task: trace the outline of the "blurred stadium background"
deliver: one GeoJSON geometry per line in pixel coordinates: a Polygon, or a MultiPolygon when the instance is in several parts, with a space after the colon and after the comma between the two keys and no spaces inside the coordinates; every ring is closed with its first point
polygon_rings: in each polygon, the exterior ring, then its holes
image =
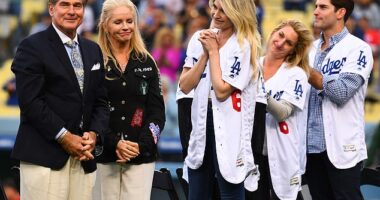
{"type": "MultiPolygon", "coordinates": [[[[136,5],[138,5],[140,17],[139,25],[148,47],[156,59],[162,75],[166,107],[167,123],[159,144],[160,157],[156,168],[166,167],[175,175],[175,169],[182,166],[181,146],[178,133],[177,107],[175,99],[175,94],[178,76],[181,71],[187,42],[192,33],[196,30],[208,27],[209,11],[206,0],[135,0],[136,5]],[[164,47],[171,47],[176,54],[176,58],[169,65],[162,60],[165,56],[163,51],[164,47]]],[[[10,168],[18,163],[9,158],[16,134],[19,122],[19,111],[15,94],[14,77],[10,69],[13,56],[19,42],[28,35],[44,29],[50,22],[47,10],[47,0],[0,0],[0,84],[1,88],[0,93],[0,179],[6,179],[12,176],[10,168]]],[[[349,30],[371,44],[376,62],[373,71],[365,105],[366,113],[366,140],[370,156],[365,165],[375,166],[379,164],[380,130],[378,126],[380,119],[380,101],[379,94],[380,90],[379,71],[380,24],[380,9],[378,0],[356,0],[360,8],[356,10],[349,24],[349,30]]],[[[263,50],[265,50],[265,42],[272,29],[283,19],[295,18],[301,20],[312,29],[313,12],[314,6],[312,0],[268,0],[264,1],[256,0],[258,7],[258,16],[263,37],[263,50]]],[[[96,25],[103,0],[88,0],[85,13],[85,18],[79,33],[95,41],[97,37],[96,25]]],[[[161,199],[161,194],[153,192],[152,199],[161,199]]]]}

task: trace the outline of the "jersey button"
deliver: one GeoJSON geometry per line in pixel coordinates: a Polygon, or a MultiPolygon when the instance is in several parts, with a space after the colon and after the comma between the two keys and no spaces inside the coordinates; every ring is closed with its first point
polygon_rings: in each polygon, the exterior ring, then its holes
{"type": "Polygon", "coordinates": [[[123,82],[122,85],[125,86],[126,86],[126,82],[123,82]]]}
{"type": "Polygon", "coordinates": [[[124,115],[122,118],[121,116],[121,120],[125,120],[125,119],[124,115]]]}
{"type": "Polygon", "coordinates": [[[125,104],[125,100],[123,100],[122,99],[121,104],[125,104]]]}

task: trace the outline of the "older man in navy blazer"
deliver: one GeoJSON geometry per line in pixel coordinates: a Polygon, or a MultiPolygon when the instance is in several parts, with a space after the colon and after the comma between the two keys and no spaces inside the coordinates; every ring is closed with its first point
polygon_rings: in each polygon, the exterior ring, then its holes
{"type": "Polygon", "coordinates": [[[76,30],[83,20],[84,8],[87,0],[49,0],[48,8],[52,19],[52,25],[46,30],[30,36],[22,41],[19,46],[12,65],[12,70],[16,76],[17,93],[19,97],[19,103],[21,111],[21,118],[18,133],[12,154],[12,157],[20,160],[21,190],[21,199],[33,200],[76,199],[80,200],[91,199],[91,195],[94,184],[96,166],[92,152],[94,151],[96,141],[108,125],[109,114],[105,89],[103,86],[104,72],[102,53],[98,45],[77,35],[76,30]]]}

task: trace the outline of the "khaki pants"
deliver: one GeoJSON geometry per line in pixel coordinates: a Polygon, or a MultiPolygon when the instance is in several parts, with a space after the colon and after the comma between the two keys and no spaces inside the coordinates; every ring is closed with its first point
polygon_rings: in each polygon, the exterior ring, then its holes
{"type": "Polygon", "coordinates": [[[149,200],[151,194],[152,184],[155,166],[155,162],[151,163],[147,163],[138,165],[113,163],[101,164],[97,164],[98,170],[98,174],[101,190],[101,194],[102,200],[124,200],[128,199],[135,200],[149,200]]]}
{"type": "Polygon", "coordinates": [[[64,167],[59,170],[53,170],[49,168],[36,165],[24,162],[20,162],[20,186],[21,200],[91,200],[92,196],[92,190],[94,186],[96,176],[96,172],[85,174],[83,169],[80,164],[80,161],[76,160],[72,157],[70,157],[64,167]]]}

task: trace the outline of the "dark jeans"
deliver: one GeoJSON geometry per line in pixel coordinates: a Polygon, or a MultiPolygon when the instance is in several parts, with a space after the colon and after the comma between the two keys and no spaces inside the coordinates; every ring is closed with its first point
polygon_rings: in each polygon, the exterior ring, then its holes
{"type": "Polygon", "coordinates": [[[206,137],[206,145],[204,157],[202,166],[195,170],[188,168],[189,186],[189,200],[207,200],[212,198],[213,189],[215,177],[219,186],[220,192],[220,199],[225,200],[229,199],[232,200],[245,200],[244,182],[237,184],[233,184],[226,181],[222,176],[219,170],[219,167],[216,155],[215,138],[213,124],[212,109],[209,102],[208,112],[207,114],[206,137]]]}
{"type": "Polygon", "coordinates": [[[193,98],[182,98],[177,101],[178,109],[178,122],[180,138],[181,143],[182,147],[182,155],[184,159],[187,155],[187,152],[190,135],[191,131],[192,131],[191,112],[191,107],[193,98]]]}
{"type": "Polygon", "coordinates": [[[360,175],[362,166],[362,162],[360,162],[355,166],[351,168],[345,169],[337,169],[330,161],[326,152],[315,154],[307,154],[306,177],[310,192],[313,200],[361,200],[363,199],[362,195],[360,191],[360,175]]]}

